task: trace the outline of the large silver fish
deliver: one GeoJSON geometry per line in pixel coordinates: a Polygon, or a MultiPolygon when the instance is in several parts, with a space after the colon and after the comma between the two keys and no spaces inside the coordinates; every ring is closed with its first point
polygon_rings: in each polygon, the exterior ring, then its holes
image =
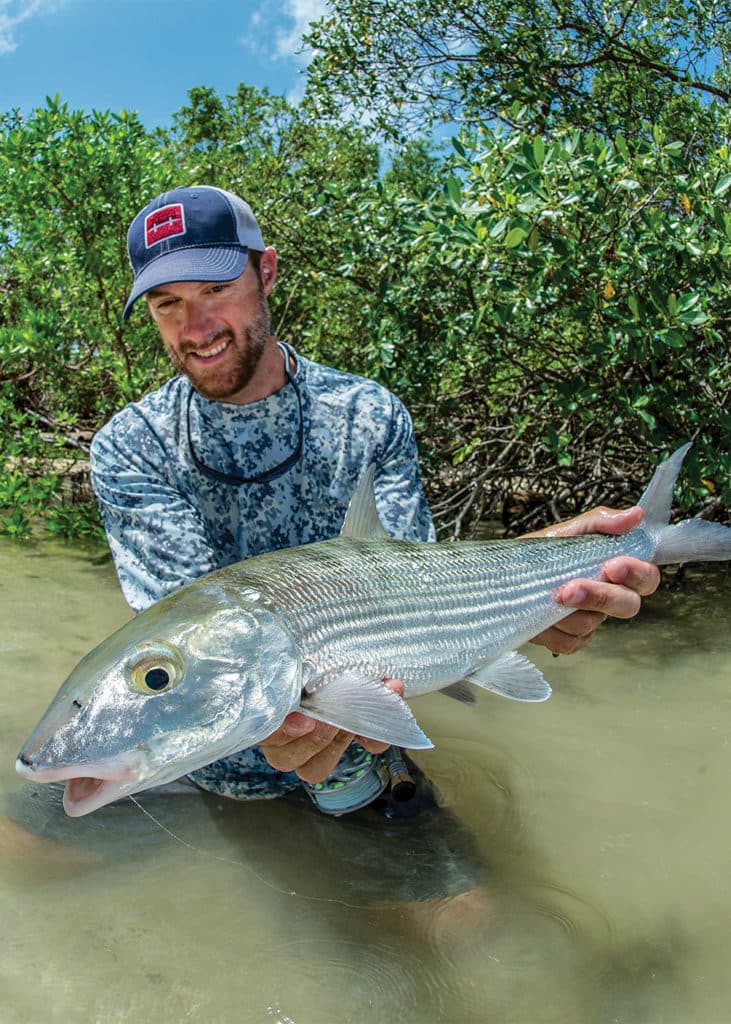
{"type": "Polygon", "coordinates": [[[261,555],[217,571],[179,589],[133,619],[88,654],[72,672],[17,758],[18,773],[39,783],[66,780],[64,807],[69,815],[81,816],[121,797],[163,783],[263,740],[295,709],[355,733],[410,748],[431,747],[404,700],[382,684],[387,676],[404,681],[406,698],[441,689],[458,696],[466,681],[518,700],[545,700],[551,692],[540,671],[515,648],[571,612],[554,599],[556,589],[573,578],[601,578],[603,562],[624,553],[657,563],[731,559],[731,529],[699,519],[668,526],[673,488],[688,444],[659,466],[641,501],[644,523],[627,535],[432,544],[389,540],[378,519],[370,470],[353,497],[340,538],[261,555]]]}

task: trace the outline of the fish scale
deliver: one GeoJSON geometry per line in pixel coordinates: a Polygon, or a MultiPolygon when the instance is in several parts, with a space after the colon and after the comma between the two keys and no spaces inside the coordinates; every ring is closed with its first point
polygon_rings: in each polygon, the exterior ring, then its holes
{"type": "Polygon", "coordinates": [[[380,674],[396,674],[406,685],[407,695],[431,688],[435,679],[449,680],[489,657],[516,646],[572,611],[555,603],[554,589],[576,577],[599,577],[602,564],[620,551],[645,559],[652,551],[652,540],[640,528],[629,538],[597,536],[530,540],[427,545],[416,542],[342,540],[305,546],[288,552],[287,573],[281,573],[281,552],[258,557],[255,573],[248,562],[245,583],[266,593],[269,603],[286,618],[304,656],[322,673],[346,664],[366,664],[380,674]]]}

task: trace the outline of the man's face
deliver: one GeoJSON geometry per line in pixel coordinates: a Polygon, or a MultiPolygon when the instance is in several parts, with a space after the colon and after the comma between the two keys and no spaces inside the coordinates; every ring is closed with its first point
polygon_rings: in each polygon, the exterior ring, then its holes
{"type": "Polygon", "coordinates": [[[196,391],[208,399],[229,402],[244,401],[242,394],[254,375],[271,332],[267,295],[273,283],[273,269],[263,259],[261,279],[250,262],[240,277],[229,282],[176,282],[153,289],[146,295],[148,306],[175,368],[189,378],[196,391]]]}

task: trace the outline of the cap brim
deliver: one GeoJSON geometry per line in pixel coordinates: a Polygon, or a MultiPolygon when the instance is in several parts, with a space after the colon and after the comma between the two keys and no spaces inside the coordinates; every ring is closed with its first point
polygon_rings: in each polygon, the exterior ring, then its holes
{"type": "Polygon", "coordinates": [[[193,247],[162,254],[147,266],[135,280],[123,312],[123,320],[127,320],[137,299],[153,288],[179,281],[227,281],[235,279],[242,274],[246,266],[249,251],[246,247],[227,246],[223,247],[193,247]]]}

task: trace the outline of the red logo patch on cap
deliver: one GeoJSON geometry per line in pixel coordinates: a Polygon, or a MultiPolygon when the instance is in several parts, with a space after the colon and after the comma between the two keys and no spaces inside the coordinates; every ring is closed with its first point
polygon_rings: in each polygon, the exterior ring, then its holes
{"type": "Polygon", "coordinates": [[[165,206],[147,215],[145,219],[145,243],[147,248],[172,236],[184,235],[186,231],[183,204],[176,203],[165,206]]]}

